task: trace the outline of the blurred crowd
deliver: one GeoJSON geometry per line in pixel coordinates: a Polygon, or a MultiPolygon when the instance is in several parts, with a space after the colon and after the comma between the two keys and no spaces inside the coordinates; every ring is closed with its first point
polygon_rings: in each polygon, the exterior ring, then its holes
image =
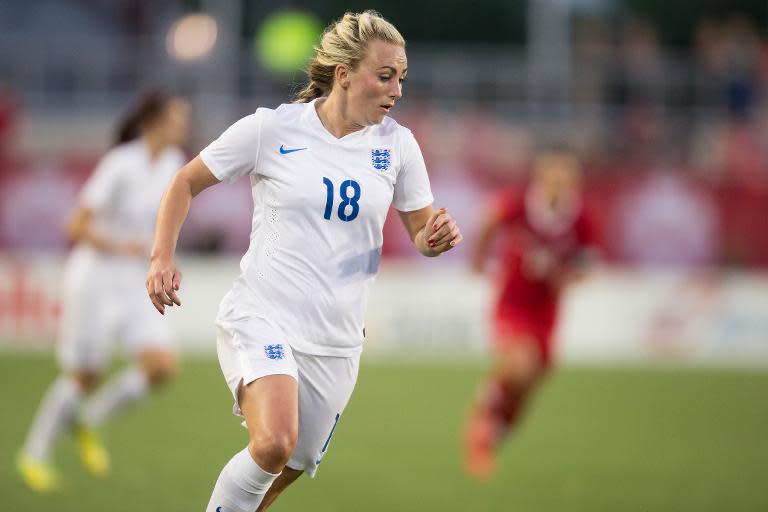
{"type": "MultiPolygon", "coordinates": [[[[696,25],[690,48],[665,47],[654,25],[638,18],[617,25],[600,18],[582,18],[574,23],[568,96],[564,109],[546,119],[508,113],[503,102],[477,101],[445,104],[405,88],[416,97],[394,111],[394,117],[414,131],[426,158],[438,206],[449,206],[465,227],[470,243],[477,219],[487,211],[488,198],[501,187],[524,187],[531,160],[540,146],[555,142],[568,144],[576,150],[584,165],[586,199],[600,221],[608,261],[626,265],[741,266],[768,267],[768,232],[760,227],[768,212],[768,42],[749,19],[737,16],[702,20],[696,25]]],[[[92,154],[21,155],[14,151],[23,117],[21,93],[0,85],[0,249],[63,249],[67,246],[59,227],[103,148],[95,148],[92,154]]],[[[210,192],[196,206],[182,240],[189,250],[241,252],[248,244],[250,196],[246,183],[210,192]]],[[[391,258],[408,257],[412,252],[401,228],[390,221],[384,255],[391,258]]],[[[465,256],[458,250],[452,260],[465,256]]],[[[201,148],[190,148],[190,156],[201,148]]]]}
{"type": "Polygon", "coordinates": [[[735,16],[722,20],[702,20],[697,24],[690,52],[677,52],[672,48],[662,48],[658,34],[652,25],[642,20],[631,20],[615,35],[597,22],[577,26],[574,48],[579,66],[574,78],[573,101],[577,104],[585,102],[607,106],[602,113],[604,117],[594,140],[589,140],[590,133],[585,134],[583,143],[589,159],[609,162],[620,161],[635,166],[657,165],[659,161],[685,166],[692,172],[714,182],[738,181],[753,187],[767,187],[768,183],[762,175],[766,145],[759,143],[766,130],[768,98],[768,47],[752,22],[744,17],[735,16]]]}
{"type": "Polygon", "coordinates": [[[760,227],[768,214],[768,43],[749,19],[736,15],[723,19],[705,19],[698,22],[689,52],[662,46],[659,33],[650,22],[636,18],[617,26],[598,18],[584,19],[575,25],[568,109],[558,122],[532,125],[476,107],[460,113],[410,112],[404,123],[413,128],[423,145],[437,189],[453,188],[452,199],[463,196],[468,199],[504,186],[524,186],[531,158],[541,145],[566,142],[577,151],[585,165],[587,199],[601,222],[607,258],[619,264],[705,266],[768,266],[768,233],[760,227]]]}

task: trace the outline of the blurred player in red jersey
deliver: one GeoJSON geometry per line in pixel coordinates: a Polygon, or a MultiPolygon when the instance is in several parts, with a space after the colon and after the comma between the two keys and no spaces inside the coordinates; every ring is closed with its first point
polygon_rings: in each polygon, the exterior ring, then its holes
{"type": "Polygon", "coordinates": [[[553,348],[553,333],[557,317],[559,295],[564,286],[583,275],[585,267],[595,258],[595,235],[593,225],[583,207],[581,189],[581,172],[578,159],[566,149],[558,148],[543,152],[536,158],[531,181],[523,193],[505,192],[499,195],[480,230],[477,244],[473,247],[472,266],[477,273],[484,270],[491,243],[495,235],[505,234],[503,257],[496,282],[500,285],[493,315],[493,366],[470,409],[465,434],[465,467],[470,476],[480,479],[488,478],[494,469],[494,451],[509,431],[519,422],[526,401],[551,365],[553,348]]]}

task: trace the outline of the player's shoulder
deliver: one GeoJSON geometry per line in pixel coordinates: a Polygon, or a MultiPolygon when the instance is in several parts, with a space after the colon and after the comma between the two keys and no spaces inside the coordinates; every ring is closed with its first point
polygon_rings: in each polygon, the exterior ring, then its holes
{"type": "Polygon", "coordinates": [[[258,107],[256,110],[238,120],[233,126],[236,125],[241,128],[250,128],[256,125],[263,125],[265,120],[273,120],[276,114],[276,110],[268,107],[258,107]]]}
{"type": "Polygon", "coordinates": [[[256,110],[240,118],[230,125],[218,139],[225,144],[232,144],[236,146],[249,145],[256,143],[258,139],[262,137],[264,130],[269,128],[270,122],[275,117],[275,109],[264,107],[258,107],[256,110]]]}
{"type": "Polygon", "coordinates": [[[134,140],[119,144],[112,147],[106,151],[103,157],[105,159],[115,159],[132,158],[141,153],[142,144],[139,139],[134,139],[134,140]]]}
{"type": "Polygon", "coordinates": [[[525,192],[514,186],[503,186],[492,193],[491,203],[493,208],[501,218],[508,220],[524,213],[525,192]]]}
{"type": "Polygon", "coordinates": [[[186,160],[186,156],[182,150],[182,149],[176,146],[170,146],[164,150],[162,157],[164,163],[173,168],[177,169],[183,165],[186,160]]]}
{"type": "Polygon", "coordinates": [[[295,130],[305,124],[309,110],[314,108],[314,103],[284,103],[274,108],[260,107],[255,114],[261,119],[263,129],[283,127],[295,130]]]}
{"type": "Polygon", "coordinates": [[[523,204],[525,199],[526,191],[517,186],[506,185],[500,187],[493,193],[496,200],[505,204],[519,206],[523,204]]]}
{"type": "Polygon", "coordinates": [[[143,148],[142,142],[138,139],[116,145],[107,150],[101,158],[98,164],[100,168],[116,169],[124,167],[131,164],[141,157],[143,148]]]}
{"type": "Polygon", "coordinates": [[[273,132],[280,129],[286,129],[295,130],[302,125],[308,108],[312,108],[312,105],[308,103],[284,103],[275,108],[263,107],[258,108],[254,115],[254,120],[260,123],[260,127],[262,135],[266,132],[273,132]]]}
{"type": "Polygon", "coordinates": [[[306,113],[309,108],[314,108],[313,103],[283,103],[275,109],[259,109],[265,111],[265,115],[272,115],[277,120],[289,122],[297,120],[306,113]]]}

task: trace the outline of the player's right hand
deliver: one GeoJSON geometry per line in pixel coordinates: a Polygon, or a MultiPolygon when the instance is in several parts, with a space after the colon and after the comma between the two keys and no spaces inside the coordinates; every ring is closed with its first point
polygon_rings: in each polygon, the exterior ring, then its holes
{"type": "Polygon", "coordinates": [[[176,292],[179,291],[182,274],[177,268],[172,258],[152,258],[146,282],[146,288],[152,303],[161,314],[164,314],[165,306],[182,305],[176,292]]]}

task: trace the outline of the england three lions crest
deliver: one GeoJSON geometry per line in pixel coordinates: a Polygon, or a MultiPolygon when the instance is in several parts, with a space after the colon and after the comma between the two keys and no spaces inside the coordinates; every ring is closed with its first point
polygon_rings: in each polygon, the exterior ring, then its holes
{"type": "Polygon", "coordinates": [[[372,164],[374,169],[378,171],[385,172],[389,169],[391,160],[391,153],[390,149],[371,149],[371,158],[372,164]]]}

